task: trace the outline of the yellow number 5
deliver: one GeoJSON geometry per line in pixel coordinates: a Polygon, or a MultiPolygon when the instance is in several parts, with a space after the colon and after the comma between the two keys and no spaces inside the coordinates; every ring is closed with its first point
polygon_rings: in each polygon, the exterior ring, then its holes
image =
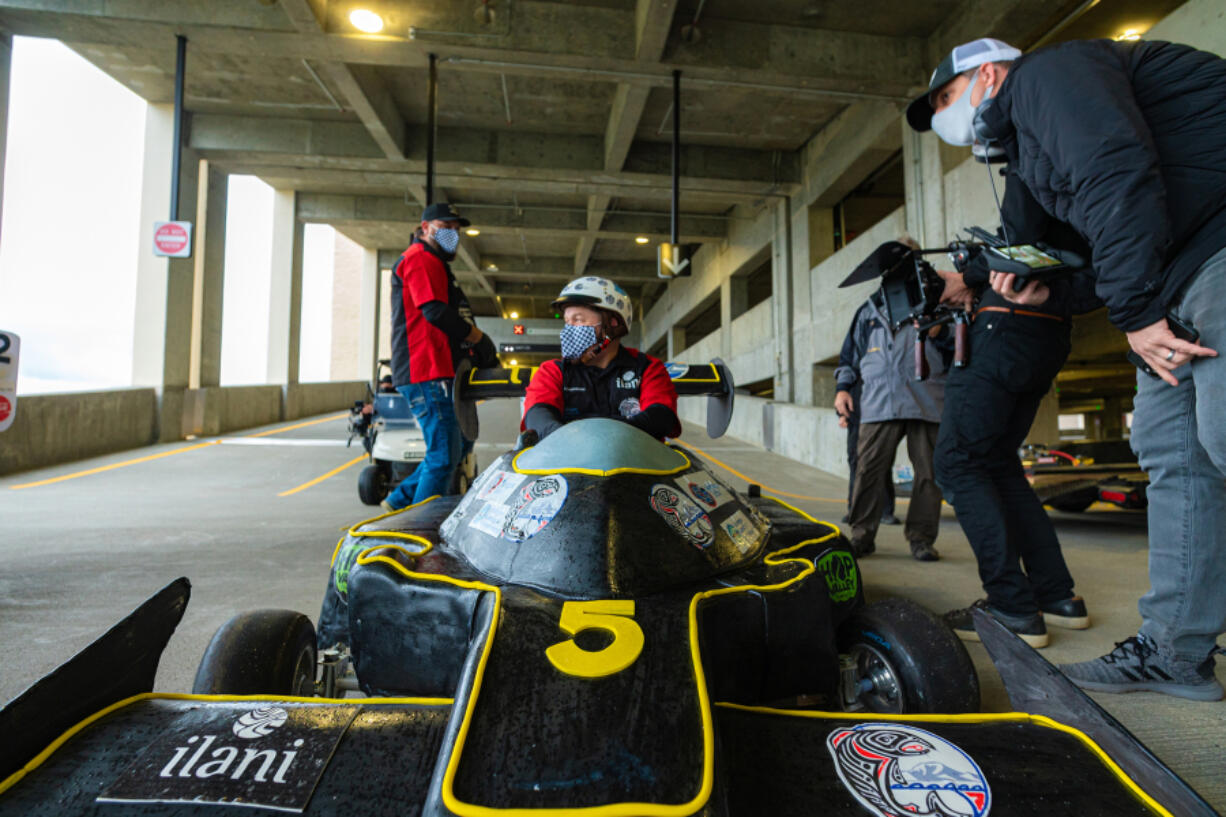
{"type": "Polygon", "coordinates": [[[644,647],[644,634],[633,618],[636,603],[632,600],[602,600],[582,602],[564,602],[558,628],[573,636],[582,631],[594,628],[606,630],[613,635],[613,642],[600,651],[588,651],[581,648],[571,639],[550,646],[545,651],[547,658],[558,670],[569,675],[589,678],[602,677],[620,672],[634,663],[644,647]]]}

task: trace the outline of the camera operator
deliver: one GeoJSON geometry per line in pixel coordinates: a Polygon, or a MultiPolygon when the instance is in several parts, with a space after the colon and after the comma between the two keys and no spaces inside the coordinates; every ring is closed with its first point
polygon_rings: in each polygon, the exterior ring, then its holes
{"type": "MultiPolygon", "coordinates": [[[[850,512],[855,486],[855,476],[858,460],[858,449],[860,418],[861,383],[857,381],[850,389],[836,386],[836,410],[839,414],[839,426],[847,430],[847,459],[850,472],[847,501],[847,510],[842,519],[843,524],[850,522],[850,512]],[[837,394],[846,392],[847,397],[841,399],[837,394]]],[[[865,349],[862,338],[857,338],[855,330],[867,305],[862,305],[853,318],[842,344],[838,366],[850,366],[854,357],[862,357],[865,349]]],[[[895,494],[893,481],[888,471],[882,486],[886,498],[880,524],[897,525],[901,524],[895,514],[895,494]]]]}
{"type": "MultiPolygon", "coordinates": [[[[1226,394],[1226,362],[1212,349],[1226,340],[1226,313],[1219,296],[1226,287],[1226,177],[1220,164],[1226,153],[1226,60],[1184,46],[1161,42],[1073,41],[1025,56],[995,40],[980,40],[956,47],[933,74],[928,92],[909,105],[907,117],[917,131],[932,129],[950,144],[991,143],[1003,149],[1016,175],[1049,213],[1071,224],[1091,244],[1097,294],[1106,302],[1112,322],[1127,333],[1129,344],[1156,376],[1139,373],[1131,442],[1142,467],[1150,473],[1149,561],[1151,589],[1140,602],[1141,630],[1098,659],[1061,667],[1082,688],[1105,692],[1156,691],[1196,700],[1219,700],[1224,693],[1213,672],[1217,638],[1226,628],[1226,425],[1221,422],[1220,398],[1226,394]]],[[[1050,288],[1040,283],[1013,293],[1011,276],[993,275],[992,288],[1025,309],[1050,299],[1050,288]]]]}
{"type": "Polygon", "coordinates": [[[850,361],[836,369],[837,391],[835,407],[842,418],[851,411],[851,388],[861,384],[860,425],[854,488],[850,509],[851,543],[858,558],[875,552],[875,540],[886,499],[882,483],[888,479],[898,446],[905,436],[914,474],[912,494],[903,530],[913,557],[919,561],[937,561],[940,555],[933,546],[938,533],[941,495],[932,475],[932,458],[942,406],[947,361],[944,349],[930,342],[925,349],[932,376],[924,381],[915,380],[913,352],[919,330],[909,323],[894,332],[885,314],[880,289],[860,309],[850,332],[861,340],[855,343],[850,361]]]}

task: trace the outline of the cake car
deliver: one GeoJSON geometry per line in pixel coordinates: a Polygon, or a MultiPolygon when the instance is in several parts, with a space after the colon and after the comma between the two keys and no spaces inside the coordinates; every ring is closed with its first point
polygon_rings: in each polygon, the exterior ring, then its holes
{"type": "MultiPolygon", "coordinates": [[[[463,497],[438,498],[352,526],[337,546],[318,633],[307,616],[287,611],[255,611],[226,623],[208,646],[191,696],[149,693],[157,659],[187,603],[187,580],[174,582],[92,646],[0,711],[0,729],[16,738],[0,749],[0,814],[218,814],[218,806],[254,806],[308,814],[545,815],[782,815],[822,813],[843,815],[1152,814],[1213,814],[1210,808],[1151,756],[1137,763],[1139,744],[1109,727],[1111,753],[1075,727],[1026,713],[979,714],[977,680],[963,645],[929,613],[902,598],[866,604],[859,568],[840,530],[753,490],[737,491],[680,444],[666,445],[616,420],[571,422],[538,444],[527,438],[488,467],[463,497]],[[364,697],[335,697],[339,665],[348,659],[364,697]],[[315,677],[316,641],[324,647],[324,671],[315,677]]],[[[1100,709],[1055,684],[1041,658],[987,621],[984,641],[1037,701],[1073,700],[1066,714],[1079,725],[1100,709]]],[[[722,366],[710,364],[705,389],[730,402],[730,382],[722,366]]],[[[472,383],[503,387],[518,379],[514,372],[461,372],[472,383]]]]}

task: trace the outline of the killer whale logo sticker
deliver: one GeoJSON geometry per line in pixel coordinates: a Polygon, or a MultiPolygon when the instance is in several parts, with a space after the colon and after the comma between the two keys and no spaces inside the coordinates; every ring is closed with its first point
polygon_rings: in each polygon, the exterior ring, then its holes
{"type": "Polygon", "coordinates": [[[868,812],[879,817],[987,817],[992,803],[991,790],[981,768],[965,751],[936,734],[900,723],[863,723],[855,726],[834,729],[827,738],[827,746],[840,779],[848,790],[868,812]]]}
{"type": "Polygon", "coordinates": [[[246,739],[255,739],[268,736],[276,729],[284,725],[288,717],[288,713],[280,707],[262,707],[251,711],[239,717],[235,722],[232,728],[233,733],[238,737],[246,739]]]}
{"type": "Polygon", "coordinates": [[[502,537],[513,542],[522,542],[534,536],[546,527],[562,508],[568,493],[568,484],[563,476],[553,475],[537,479],[519,489],[509,506],[502,530],[502,537]]]}
{"type": "Polygon", "coordinates": [[[657,483],[651,487],[650,498],[650,506],[662,518],[671,529],[701,549],[707,548],[714,540],[714,528],[708,516],[687,496],[675,487],[662,483],[657,483]]]}

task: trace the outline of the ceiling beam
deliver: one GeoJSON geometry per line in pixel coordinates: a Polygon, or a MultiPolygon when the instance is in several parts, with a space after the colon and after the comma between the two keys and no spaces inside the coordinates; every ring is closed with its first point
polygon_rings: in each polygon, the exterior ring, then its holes
{"type": "MultiPolygon", "coordinates": [[[[553,301],[558,297],[559,287],[551,285],[534,285],[525,283],[507,282],[499,282],[496,286],[498,297],[553,301]]],[[[626,286],[622,285],[632,300],[637,300],[641,295],[641,287],[633,285],[626,286]]]]}
{"type": "MultiPolygon", "coordinates": [[[[150,44],[167,43],[166,53],[159,62],[165,75],[172,77],[174,35],[187,35],[193,50],[246,57],[302,59],[405,68],[424,68],[430,52],[438,54],[445,69],[514,73],[668,87],[673,67],[686,70],[687,82],[710,88],[738,87],[805,97],[880,98],[905,99],[931,69],[924,39],[818,29],[767,22],[743,22],[704,17],[704,38],[684,45],[674,38],[668,61],[653,64],[640,62],[637,35],[639,10],[531,0],[515,0],[515,24],[496,48],[468,37],[425,36],[409,39],[406,25],[377,38],[343,31],[280,31],[239,4],[125,3],[82,3],[78,0],[6,0],[0,23],[11,34],[58,38],[70,44],[150,48],[150,44]]],[[[469,32],[473,27],[468,4],[437,4],[430,12],[440,20],[430,27],[469,32]]],[[[152,83],[161,95],[167,83],[152,83]]],[[[1026,0],[1029,8],[1045,0],[1026,0]]],[[[149,96],[151,102],[169,101],[149,96]]]]}
{"type": "MultiPolygon", "coordinates": [[[[531,257],[527,264],[518,256],[482,255],[480,259],[480,267],[496,277],[515,276],[534,280],[563,282],[571,280],[574,276],[570,258],[553,256],[531,257]],[[497,270],[489,271],[489,265],[495,266],[497,270]]],[[[608,278],[620,283],[626,282],[641,283],[656,280],[655,261],[617,261],[596,259],[589,265],[588,274],[608,278]]]]}

